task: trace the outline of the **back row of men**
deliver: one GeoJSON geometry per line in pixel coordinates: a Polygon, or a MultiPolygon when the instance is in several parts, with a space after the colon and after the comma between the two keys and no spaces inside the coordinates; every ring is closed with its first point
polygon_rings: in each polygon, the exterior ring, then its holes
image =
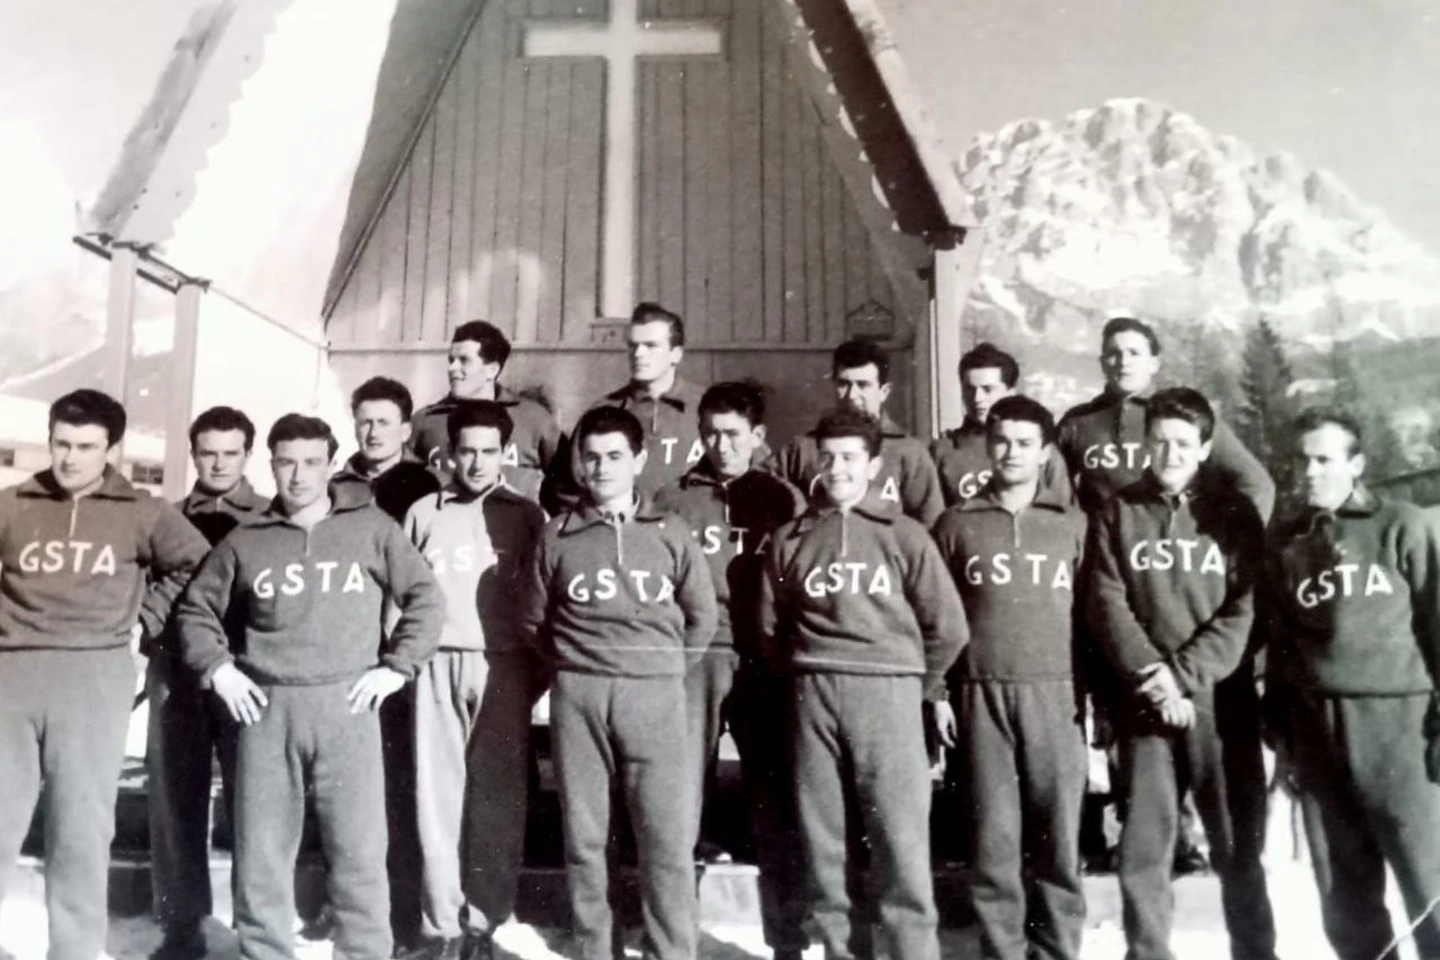
{"type": "Polygon", "coordinates": [[[105,460],[125,432],[124,408],[93,390],[61,397],[49,414],[53,467],[0,494],[0,780],[0,896],[43,781],[51,960],[94,960],[103,945],[106,859],[132,683],[131,630],[149,656],[153,868],[165,960],[203,956],[200,922],[211,910],[206,849],[211,754],[219,750],[235,831],[235,925],[245,960],[292,957],[293,870],[308,798],[320,823],[338,956],[379,960],[399,946],[425,956],[483,958],[514,904],[524,828],[530,707],[548,688],[577,960],[609,960],[616,946],[607,875],[616,797],[636,833],[647,959],[692,960],[697,949],[693,861],[707,767],[724,721],[733,730],[755,819],[765,935],[778,960],[794,960],[816,933],[830,958],[869,960],[877,927],[893,960],[936,960],[938,949],[929,855],[929,732],[951,750],[969,785],[975,878],[969,889],[986,958],[1077,957],[1084,912],[1076,836],[1086,775],[1083,695],[1095,696],[1118,727],[1124,824],[1119,869],[1130,958],[1167,958],[1178,795],[1193,790],[1210,842],[1235,958],[1273,959],[1276,937],[1260,862],[1266,798],[1261,733],[1294,765],[1330,938],[1342,960],[1379,957],[1393,946],[1383,887],[1386,862],[1395,868],[1423,957],[1439,957],[1440,719],[1433,701],[1440,640],[1440,541],[1420,510],[1378,500],[1364,488],[1361,428],[1342,412],[1307,411],[1295,425],[1298,504],[1266,532],[1275,486],[1195,390],[1150,391],[1161,361],[1154,331],[1132,318],[1112,320],[1102,334],[1106,392],[1061,419],[1019,394],[1015,359],[983,344],[959,364],[968,419],[927,448],[888,420],[889,358],[876,344],[851,340],[834,352],[835,409],[776,455],[766,446],[763,396],[749,384],[719,383],[700,394],[677,380],[684,326],[675,314],[645,303],[629,326],[632,381],[585,413],[567,439],[544,408],[498,385],[510,346],[493,326],[475,321],[457,329],[449,358],[450,396],[414,415],[403,385],[377,377],[352,397],[359,452],[336,472],[337,441],[324,421],[291,413],[266,437],[278,496],[265,502],[242,479],[256,430],[240,411],[216,407],[197,418],[190,436],[199,482],[177,511],[134,490],[105,460]],[[403,909],[411,869],[421,874],[418,924],[403,909]]]}

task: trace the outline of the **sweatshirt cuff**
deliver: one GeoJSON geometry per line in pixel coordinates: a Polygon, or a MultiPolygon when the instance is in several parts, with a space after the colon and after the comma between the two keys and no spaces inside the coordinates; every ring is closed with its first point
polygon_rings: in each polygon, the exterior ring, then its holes
{"type": "Polygon", "coordinates": [[[923,701],[930,703],[948,702],[949,697],[945,677],[942,675],[938,677],[926,677],[923,693],[923,701]]]}
{"type": "Polygon", "coordinates": [[[404,676],[408,682],[414,680],[418,674],[418,666],[408,659],[393,653],[388,653],[381,656],[380,664],[404,676]]]}
{"type": "Polygon", "coordinates": [[[235,661],[232,655],[222,654],[200,670],[199,675],[199,685],[202,690],[209,690],[213,688],[213,676],[220,668],[235,661]]]}

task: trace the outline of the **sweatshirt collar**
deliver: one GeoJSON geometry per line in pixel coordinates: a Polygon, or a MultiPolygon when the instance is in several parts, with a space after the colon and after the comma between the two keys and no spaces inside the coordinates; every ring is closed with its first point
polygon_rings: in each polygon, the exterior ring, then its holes
{"type": "Polygon", "coordinates": [[[400,460],[385,471],[375,477],[371,477],[366,474],[362,455],[358,452],[350,456],[345,462],[340,470],[333,476],[332,481],[358,480],[367,483],[382,477],[391,470],[405,463],[423,464],[419,457],[407,446],[403,446],[400,460]]]}
{"type": "Polygon", "coordinates": [[[503,477],[499,481],[480,493],[475,493],[464,488],[453,480],[437,492],[437,502],[441,506],[451,503],[483,503],[496,494],[510,489],[503,477]]]}
{"type": "MultiPolygon", "coordinates": [[[[681,413],[698,408],[700,397],[699,389],[685,380],[677,376],[670,390],[659,397],[658,401],[672,407],[681,413]]],[[[622,406],[644,402],[652,400],[637,383],[631,382],[605,395],[606,400],[622,406]]]]}
{"type": "Polygon", "coordinates": [[[1156,390],[1153,384],[1145,390],[1135,394],[1123,395],[1106,387],[1095,399],[1094,403],[1101,407],[1111,407],[1119,405],[1123,401],[1128,404],[1134,404],[1144,407],[1156,390]]]}
{"type": "MultiPolygon", "coordinates": [[[[142,494],[118,470],[107,464],[102,475],[102,482],[98,488],[84,496],[92,498],[132,501],[142,499],[142,494]]],[[[58,485],[50,468],[32,475],[17,488],[17,495],[31,497],[41,497],[58,500],[72,499],[71,494],[58,485]]]]}
{"type": "MultiPolygon", "coordinates": [[[[993,479],[985,484],[977,494],[965,500],[959,505],[962,512],[980,512],[994,510],[1010,513],[1001,500],[998,488],[993,479]]],[[[1042,482],[1039,485],[1036,496],[1027,506],[1036,507],[1062,513],[1071,508],[1057,492],[1042,482]]]]}
{"type": "Polygon", "coordinates": [[[188,514],[216,508],[222,502],[239,510],[249,512],[258,511],[265,508],[269,501],[257,494],[247,479],[242,477],[237,484],[224,494],[216,495],[206,492],[196,484],[190,492],[179,504],[181,511],[188,514]]]}
{"type": "MultiPolygon", "coordinates": [[[[894,421],[887,413],[882,411],[878,421],[883,439],[896,439],[906,437],[908,433],[894,421]]],[[[814,428],[807,434],[818,446],[818,439],[814,428]]]]}
{"type": "Polygon", "coordinates": [[[1336,517],[1359,518],[1367,518],[1375,515],[1381,505],[1380,499],[1363,485],[1357,484],[1351,495],[1339,508],[1332,512],[1316,508],[1306,507],[1296,514],[1292,522],[1294,530],[1300,537],[1315,533],[1320,527],[1333,521],[1336,517]]]}
{"type": "MultiPolygon", "coordinates": [[[[897,517],[896,508],[892,503],[881,499],[878,492],[873,487],[861,501],[850,508],[848,512],[885,525],[893,525],[897,517]]],[[[842,513],[838,507],[822,496],[813,500],[799,519],[798,526],[802,532],[812,528],[829,517],[842,513]]]]}
{"type": "MultiPolygon", "coordinates": [[[[350,482],[335,482],[333,476],[328,491],[331,501],[331,508],[327,518],[343,513],[359,510],[371,504],[373,499],[369,485],[350,482]]],[[[278,494],[256,522],[254,526],[295,526],[284,511],[278,494]]]]}
{"type": "MultiPolygon", "coordinates": [[[[427,414],[447,412],[477,398],[458,398],[448,393],[443,397],[418,412],[427,414]]],[[[504,384],[497,383],[495,389],[495,396],[494,401],[508,407],[520,405],[522,398],[514,391],[504,384]]]]}
{"type": "MultiPolygon", "coordinates": [[[[609,525],[615,522],[612,516],[602,511],[587,499],[564,515],[559,534],[563,536],[578,533],[596,525],[609,525]]],[[[644,495],[638,495],[632,512],[628,517],[622,518],[621,522],[651,523],[660,521],[664,516],[663,512],[655,508],[652,498],[644,495]]]]}

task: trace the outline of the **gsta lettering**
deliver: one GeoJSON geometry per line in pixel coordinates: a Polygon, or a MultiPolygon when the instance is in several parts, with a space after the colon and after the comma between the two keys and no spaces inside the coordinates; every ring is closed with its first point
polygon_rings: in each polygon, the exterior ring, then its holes
{"type": "Polygon", "coordinates": [[[497,557],[488,542],[483,544],[463,544],[448,550],[430,550],[425,553],[425,558],[434,572],[439,576],[448,572],[465,573],[485,570],[496,563],[497,557]]]}
{"type": "Polygon", "coordinates": [[[601,568],[592,575],[585,573],[580,573],[571,578],[567,586],[567,595],[573,601],[580,603],[611,600],[618,596],[624,581],[628,578],[636,599],[643,603],[662,603],[674,598],[674,584],[668,575],[658,575],[646,570],[631,569],[618,572],[611,568],[601,568]]]}
{"type": "Polygon", "coordinates": [[[1153,541],[1147,540],[1138,541],[1131,550],[1129,560],[1132,569],[1138,571],[1165,571],[1176,569],[1186,573],[1195,572],[1217,574],[1223,577],[1226,573],[1225,560],[1218,544],[1212,541],[1207,543],[1201,540],[1178,538],[1164,538],[1153,541]]]}
{"type": "Polygon", "coordinates": [[[893,593],[892,576],[887,566],[856,562],[834,562],[822,567],[812,568],[804,577],[804,587],[807,595],[814,598],[821,598],[831,594],[847,593],[853,595],[867,594],[888,596],[893,593]]]}
{"type": "Polygon", "coordinates": [[[1083,455],[1083,466],[1088,469],[1117,469],[1136,470],[1148,467],[1150,460],[1148,453],[1143,452],[1144,445],[1139,442],[1127,442],[1122,444],[1111,443],[1092,445],[1086,448],[1083,455]]]}
{"type": "Polygon", "coordinates": [[[95,543],[87,541],[30,541],[20,552],[18,565],[22,571],[29,573],[57,573],[64,572],[94,576],[102,575],[111,576],[116,575],[116,560],[113,547],[106,543],[95,551],[95,543]]]}
{"type": "Polygon", "coordinates": [[[1393,595],[1395,590],[1384,567],[1374,564],[1345,563],[1337,565],[1302,580],[1296,588],[1296,598],[1302,607],[1311,609],[1338,596],[1347,598],[1353,596],[1393,595]]]}
{"type": "Polygon", "coordinates": [[[251,588],[254,595],[262,599],[271,599],[278,593],[284,596],[297,596],[309,589],[315,589],[322,593],[364,593],[365,580],[360,564],[354,561],[349,564],[342,579],[336,576],[336,571],[342,565],[337,561],[317,561],[311,564],[291,563],[278,570],[267,567],[258,572],[252,581],[251,588]]]}
{"type": "MultiPolygon", "coordinates": [[[[669,466],[675,462],[676,448],[680,441],[675,437],[660,437],[659,441],[664,452],[664,463],[669,466]]],[[[702,441],[696,439],[692,443],[685,458],[686,465],[692,465],[699,462],[705,456],[705,447],[702,441]]]]}
{"type": "Polygon", "coordinates": [[[964,574],[967,583],[979,586],[987,583],[1001,586],[1013,583],[1018,577],[1021,583],[1028,582],[1032,585],[1073,591],[1073,573],[1068,562],[1063,559],[1052,561],[1048,555],[1029,553],[1017,556],[1006,553],[996,553],[987,558],[974,554],[965,561],[964,574]]]}
{"type": "Polygon", "coordinates": [[[503,450],[501,462],[503,466],[519,467],[519,459],[518,448],[515,442],[511,441],[503,450]]]}
{"type": "Polygon", "coordinates": [[[887,476],[882,487],[880,499],[900,503],[900,494],[898,482],[893,476],[887,476]]]}
{"type": "Polygon", "coordinates": [[[976,495],[990,480],[993,474],[989,469],[975,472],[969,472],[960,477],[956,485],[957,493],[961,499],[968,499],[976,495]]]}

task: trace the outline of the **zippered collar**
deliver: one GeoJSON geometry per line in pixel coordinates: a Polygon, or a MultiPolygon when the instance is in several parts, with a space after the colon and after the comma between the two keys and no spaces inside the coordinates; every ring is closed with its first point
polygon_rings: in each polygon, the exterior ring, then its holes
{"type": "MultiPolygon", "coordinates": [[[[888,501],[882,500],[877,492],[872,488],[860,502],[850,508],[848,512],[885,525],[893,525],[899,515],[897,506],[888,501]]],[[[840,509],[824,497],[814,499],[797,521],[797,531],[802,532],[811,529],[828,518],[841,513],[840,509]]]]}
{"type": "MultiPolygon", "coordinates": [[[[565,514],[560,526],[559,535],[566,536],[576,534],[597,525],[613,526],[616,522],[587,499],[565,514]]],[[[665,512],[656,509],[651,498],[644,495],[638,495],[634,513],[624,522],[652,523],[659,522],[666,516],[665,512]]]]}
{"type": "Polygon", "coordinates": [[[270,501],[260,496],[246,478],[242,477],[237,484],[225,493],[217,496],[203,491],[197,484],[178,504],[179,509],[186,514],[201,512],[205,509],[214,509],[219,503],[225,503],[241,511],[254,512],[264,509],[270,501]]]}
{"type": "MultiPolygon", "coordinates": [[[[471,402],[476,398],[458,398],[448,394],[417,412],[416,417],[422,414],[447,413],[466,403],[471,402]]],[[[495,402],[508,407],[518,406],[524,398],[504,384],[497,383],[495,390],[495,402]]]]}
{"type": "MultiPolygon", "coordinates": [[[[878,420],[882,439],[898,439],[908,436],[907,432],[902,428],[886,413],[882,412],[878,420]]],[[[806,434],[818,447],[817,426],[806,434]]]]}
{"type": "Polygon", "coordinates": [[[1286,525],[1292,535],[1301,537],[1310,535],[1336,518],[1368,518],[1374,516],[1383,505],[1383,501],[1362,484],[1357,484],[1351,495],[1339,508],[1332,512],[1316,508],[1306,507],[1299,510],[1286,525]]]}
{"type": "MultiPolygon", "coordinates": [[[[958,508],[963,512],[981,512],[989,510],[996,510],[1007,514],[1011,512],[1001,501],[998,489],[993,479],[985,484],[975,495],[963,501],[958,508]]],[[[1057,492],[1044,484],[1039,483],[1036,497],[1026,506],[1041,508],[1061,513],[1071,509],[1071,505],[1062,500],[1057,492]]]]}
{"type": "MultiPolygon", "coordinates": [[[[135,487],[114,467],[107,465],[104,470],[100,487],[83,497],[126,501],[135,501],[147,496],[135,487]]],[[[55,479],[52,469],[46,469],[35,474],[21,483],[17,489],[17,496],[44,498],[63,501],[74,499],[69,492],[63,489],[55,479]]]]}
{"type": "Polygon", "coordinates": [[[465,489],[453,481],[443,487],[435,494],[437,507],[442,507],[451,503],[474,503],[483,504],[493,496],[499,494],[502,498],[507,494],[516,494],[502,476],[500,480],[482,492],[477,494],[465,489]]]}
{"type": "Polygon", "coordinates": [[[667,405],[683,413],[698,407],[701,394],[699,389],[685,380],[677,376],[670,390],[658,398],[653,398],[643,392],[639,385],[631,382],[605,395],[606,400],[623,407],[654,400],[667,405]]]}
{"type": "MultiPolygon", "coordinates": [[[[331,510],[325,519],[345,513],[359,510],[371,504],[373,500],[368,484],[363,485],[352,482],[333,483],[333,478],[328,490],[331,501],[331,510]]],[[[284,511],[278,495],[251,526],[258,527],[281,526],[297,526],[284,511]]]]}
{"type": "Polygon", "coordinates": [[[1146,406],[1156,390],[1153,384],[1145,390],[1139,393],[1124,395],[1107,387],[1091,401],[1096,408],[1106,408],[1120,405],[1122,401],[1136,404],[1142,407],[1146,406]]]}
{"type": "MultiPolygon", "coordinates": [[[[332,476],[332,483],[348,481],[359,481],[368,484],[386,474],[382,473],[373,478],[366,475],[363,464],[363,456],[357,452],[349,457],[338,471],[332,476]]],[[[400,460],[387,469],[386,473],[403,463],[412,463],[424,466],[424,462],[407,446],[403,446],[400,460]]]]}

